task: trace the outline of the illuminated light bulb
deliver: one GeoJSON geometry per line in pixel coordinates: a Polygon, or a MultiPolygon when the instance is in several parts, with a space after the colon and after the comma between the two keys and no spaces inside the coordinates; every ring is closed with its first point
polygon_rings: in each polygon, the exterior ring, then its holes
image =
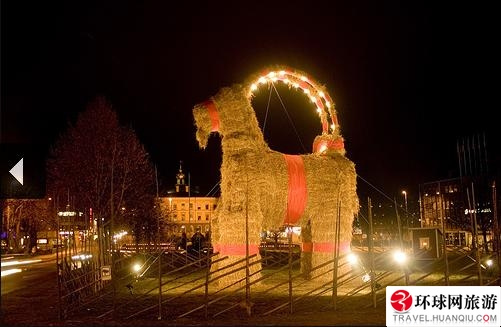
{"type": "Polygon", "coordinates": [[[334,131],[336,127],[337,126],[333,123],[332,125],[331,123],[331,127],[332,131],[334,131]]]}
{"type": "Polygon", "coordinates": [[[300,87],[299,86],[299,84],[297,83],[293,83],[293,87],[296,88],[300,87]]]}
{"type": "Polygon", "coordinates": [[[327,108],[330,108],[331,105],[329,101],[326,101],[326,104],[327,108]]]}
{"type": "Polygon", "coordinates": [[[279,72],[280,77],[281,76],[285,75],[285,70],[284,72],[283,70],[279,72]]]}
{"type": "Polygon", "coordinates": [[[321,108],[317,107],[317,111],[316,109],[317,113],[321,113],[322,112],[321,108]]]}
{"type": "Polygon", "coordinates": [[[300,77],[301,80],[306,82],[307,81],[308,81],[307,77],[303,76],[300,77]]]}
{"type": "Polygon", "coordinates": [[[309,89],[303,89],[303,90],[305,94],[309,94],[310,93],[309,89]]]}
{"type": "Polygon", "coordinates": [[[316,102],[316,98],[313,96],[311,96],[310,99],[314,104],[316,102]]]}
{"type": "Polygon", "coordinates": [[[286,78],[282,80],[285,84],[288,84],[289,82],[290,81],[286,78]]]}
{"type": "Polygon", "coordinates": [[[325,94],[321,91],[320,90],[319,95],[320,97],[324,98],[325,96],[325,94]]]}
{"type": "Polygon", "coordinates": [[[266,78],[264,77],[260,77],[258,80],[259,83],[264,84],[267,82],[266,78]]]}
{"type": "Polygon", "coordinates": [[[257,85],[256,84],[252,84],[251,87],[251,91],[253,91],[257,90],[257,85]]]}
{"type": "Polygon", "coordinates": [[[275,77],[276,73],[274,72],[270,72],[268,75],[268,77],[272,78],[275,77]]]}
{"type": "Polygon", "coordinates": [[[277,77],[271,77],[272,82],[276,82],[277,81],[277,77]]]}
{"type": "Polygon", "coordinates": [[[319,149],[319,152],[322,153],[326,151],[327,150],[327,146],[324,144],[322,144],[319,149]]]}

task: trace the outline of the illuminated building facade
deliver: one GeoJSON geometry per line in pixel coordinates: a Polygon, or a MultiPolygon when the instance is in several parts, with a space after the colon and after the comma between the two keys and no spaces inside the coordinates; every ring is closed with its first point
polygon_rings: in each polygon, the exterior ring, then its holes
{"type": "Polygon", "coordinates": [[[180,234],[184,229],[189,237],[198,230],[203,233],[207,233],[210,229],[212,219],[219,197],[197,196],[192,196],[189,183],[186,183],[186,177],[180,165],[176,178],[175,191],[169,194],[169,196],[159,198],[161,211],[165,221],[167,222],[167,233],[180,234]]]}

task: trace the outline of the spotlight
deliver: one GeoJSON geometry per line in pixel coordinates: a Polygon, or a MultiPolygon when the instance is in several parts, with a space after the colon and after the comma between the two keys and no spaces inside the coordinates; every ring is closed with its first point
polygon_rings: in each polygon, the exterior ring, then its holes
{"type": "Polygon", "coordinates": [[[399,251],[394,252],[394,259],[398,264],[402,264],[406,262],[407,260],[407,255],[403,252],[401,250],[397,250],[399,251]]]}
{"type": "Polygon", "coordinates": [[[492,259],[488,259],[486,262],[486,264],[488,267],[492,267],[493,263],[493,260],[492,259]]]}
{"type": "Polygon", "coordinates": [[[141,265],[138,263],[137,263],[133,265],[133,271],[137,273],[138,272],[141,270],[141,265]]]}
{"type": "Polygon", "coordinates": [[[358,263],[358,258],[355,254],[351,253],[349,253],[347,257],[348,262],[353,265],[358,263]]]}

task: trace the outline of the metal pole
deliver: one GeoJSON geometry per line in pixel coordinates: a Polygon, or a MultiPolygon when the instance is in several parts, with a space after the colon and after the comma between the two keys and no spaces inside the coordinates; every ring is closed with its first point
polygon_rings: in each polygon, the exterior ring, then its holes
{"type": "Polygon", "coordinates": [[[292,231],[291,226],[287,226],[288,240],[289,255],[288,262],[288,282],[289,302],[289,311],[292,315],[293,309],[293,305],[292,296],[293,298],[292,289],[292,231]]]}
{"type": "Polygon", "coordinates": [[[449,286],[449,265],[448,261],[447,244],[447,240],[445,230],[445,218],[444,201],[443,194],[444,193],[440,192],[440,205],[442,221],[442,233],[443,243],[444,261],[445,269],[444,274],[446,285],[449,286]]]}
{"type": "Polygon", "coordinates": [[[476,230],[476,221],[473,216],[473,210],[471,204],[470,196],[469,194],[469,190],[467,187],[467,193],[468,207],[470,216],[470,220],[472,231],[472,244],[474,251],[475,249],[475,253],[477,264],[477,272],[479,281],[480,283],[481,277],[481,269],[479,260],[478,243],[477,245],[478,241],[476,230]]]}
{"type": "MultiPolygon", "coordinates": [[[[157,244],[159,252],[158,263],[158,283],[159,287],[158,304],[159,307],[158,312],[158,320],[162,320],[162,276],[161,265],[162,249],[160,245],[160,215],[158,210],[157,215],[157,244]]],[[[158,187],[157,189],[157,205],[160,205],[160,202],[158,200],[158,187]]]]}
{"type": "Polygon", "coordinates": [[[115,142],[115,147],[113,153],[112,161],[111,165],[110,196],[110,207],[111,223],[110,230],[108,238],[110,240],[111,258],[111,276],[112,280],[113,298],[113,316],[115,316],[116,302],[116,290],[115,275],[114,256],[115,258],[114,251],[114,234],[113,236],[114,228],[114,185],[113,181],[114,177],[114,159],[116,147],[116,140],[115,142]]]}
{"type": "Polygon", "coordinates": [[[377,303],[375,285],[375,266],[373,248],[373,232],[372,217],[371,200],[372,199],[368,198],[368,210],[369,226],[368,245],[368,249],[370,260],[370,274],[371,290],[373,303],[373,307],[376,308],[377,303]]]}
{"type": "MultiPolygon", "coordinates": [[[[188,172],[188,215],[188,226],[192,227],[191,226],[191,182],[190,173],[188,172]]],[[[188,264],[188,249],[187,245],[186,245],[185,254],[185,263],[188,264]]],[[[187,233],[186,233],[186,237],[188,236],[187,233]]],[[[186,228],[185,231],[186,232],[186,230],[189,228],[186,228]]],[[[187,241],[186,239],[186,243],[187,244],[188,239],[187,241]]]]}
{"type": "Polygon", "coordinates": [[[408,207],[407,194],[407,190],[406,192],[405,190],[401,192],[405,195],[404,196],[405,212],[406,224],[407,231],[409,227],[409,222],[408,207]]]}
{"type": "Polygon", "coordinates": [[[205,317],[207,320],[208,316],[208,305],[209,299],[208,295],[209,289],[209,285],[210,265],[210,254],[208,251],[206,258],[206,267],[205,286],[205,317]]]}
{"type": "Polygon", "coordinates": [[[57,276],[58,298],[58,317],[60,321],[62,318],[62,310],[61,291],[61,282],[60,278],[62,272],[60,271],[59,252],[59,232],[60,228],[59,221],[59,217],[57,213],[58,200],[58,196],[57,194],[55,201],[55,208],[54,212],[56,216],[57,227],[56,232],[56,260],[57,276]]]}
{"type": "MultiPolygon", "coordinates": [[[[474,221],[475,233],[475,238],[478,242],[478,232],[476,211],[476,203],[474,189],[474,185],[472,181],[472,192],[473,212],[474,221]]],[[[479,248],[478,243],[477,241],[476,253],[477,267],[479,279],[480,286],[484,285],[483,284],[483,280],[481,268],[481,264],[480,259],[481,261],[480,254],[480,246],[479,248]]]]}
{"type": "Polygon", "coordinates": [[[340,236],[340,222],[341,208],[341,204],[339,196],[339,191],[338,193],[338,207],[336,223],[335,228],[335,236],[336,244],[334,254],[334,263],[333,272],[333,295],[332,293],[333,300],[333,304],[334,310],[337,310],[337,295],[338,290],[337,285],[338,285],[337,281],[338,273],[339,258],[340,236]]]}
{"type": "MultiPolygon", "coordinates": [[[[398,230],[400,247],[400,250],[403,254],[404,250],[403,240],[401,223],[400,217],[398,211],[397,203],[396,198],[394,198],[395,212],[396,210],[397,226],[398,230]]],[[[406,266],[403,266],[404,273],[405,279],[405,285],[408,285],[409,283],[409,277],[408,273],[407,268],[406,266]]]]}
{"type": "Polygon", "coordinates": [[[499,219],[497,211],[497,200],[496,181],[494,181],[492,186],[493,192],[493,208],[494,232],[497,257],[499,276],[498,277],[498,284],[501,285],[501,269],[499,269],[500,266],[501,268],[501,248],[499,224],[499,219]]]}
{"type": "MultiPolygon", "coordinates": [[[[248,212],[248,172],[246,175],[246,203],[245,226],[245,230],[246,252],[246,307],[247,315],[251,317],[250,296],[250,290],[249,277],[250,273],[249,268],[249,235],[248,212]]],[[[246,171],[248,171],[247,168],[246,171]]]]}

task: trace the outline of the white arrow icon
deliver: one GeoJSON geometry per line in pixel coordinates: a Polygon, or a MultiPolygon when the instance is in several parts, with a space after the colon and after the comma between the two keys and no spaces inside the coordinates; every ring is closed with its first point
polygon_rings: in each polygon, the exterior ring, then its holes
{"type": "Polygon", "coordinates": [[[21,158],[19,162],[9,171],[20,184],[23,185],[23,158],[21,158]]]}

